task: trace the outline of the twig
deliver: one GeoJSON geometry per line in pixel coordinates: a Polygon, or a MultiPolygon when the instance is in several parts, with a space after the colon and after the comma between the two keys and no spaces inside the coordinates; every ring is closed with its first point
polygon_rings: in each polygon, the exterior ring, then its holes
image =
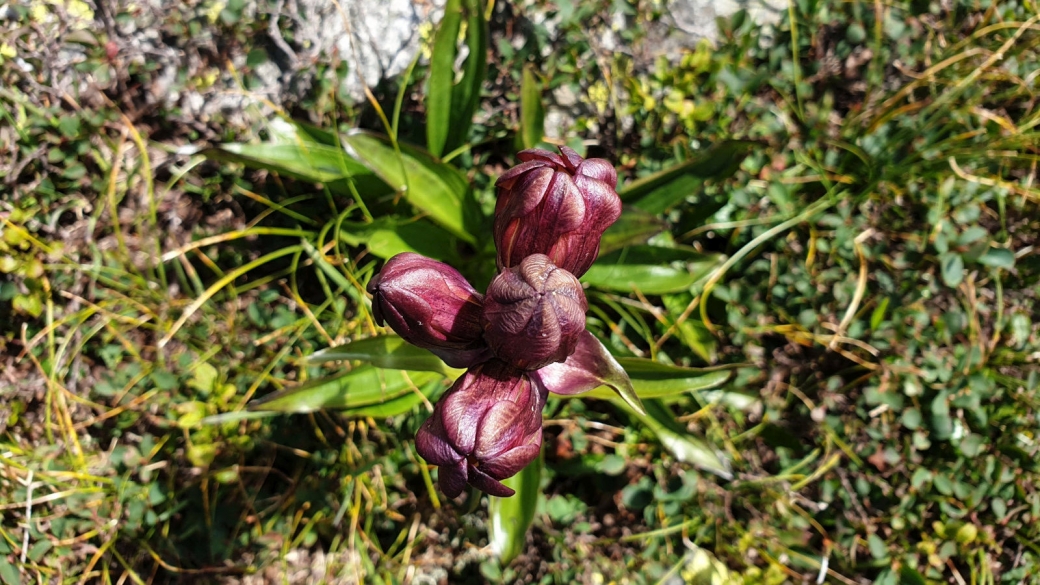
{"type": "Polygon", "coordinates": [[[291,69],[295,71],[297,67],[299,60],[296,54],[284,39],[281,33],[278,25],[281,13],[284,6],[285,0],[277,0],[276,4],[271,13],[268,29],[268,35],[276,46],[289,58],[289,62],[291,69]]]}
{"type": "Polygon", "coordinates": [[[23,542],[20,560],[23,566],[26,562],[29,544],[32,510],[32,494],[34,486],[33,479],[34,471],[30,468],[26,481],[27,490],[26,501],[26,507],[25,530],[23,534],[23,542]]]}

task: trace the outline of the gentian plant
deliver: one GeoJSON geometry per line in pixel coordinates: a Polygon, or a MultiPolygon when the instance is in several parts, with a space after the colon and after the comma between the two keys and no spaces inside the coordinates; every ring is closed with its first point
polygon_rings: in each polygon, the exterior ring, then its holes
{"type": "Polygon", "coordinates": [[[642,408],[634,394],[623,390],[632,386],[622,367],[584,326],[588,304],[578,279],[597,259],[601,234],[621,215],[621,202],[616,192],[617,174],[605,159],[584,159],[568,147],[560,147],[560,156],[538,148],[519,152],[520,163],[498,179],[494,231],[498,272],[482,296],[452,266],[412,252],[393,256],[369,284],[376,322],[388,325],[407,342],[431,351],[453,367],[469,368],[441,399],[416,435],[416,447],[422,458],[440,467],[439,486],[450,498],[460,495],[467,483],[494,496],[511,496],[515,492],[500,481],[516,474],[538,456],[542,439],[542,413],[548,393],[573,394],[589,391],[609,380],[638,411],[642,408]]]}

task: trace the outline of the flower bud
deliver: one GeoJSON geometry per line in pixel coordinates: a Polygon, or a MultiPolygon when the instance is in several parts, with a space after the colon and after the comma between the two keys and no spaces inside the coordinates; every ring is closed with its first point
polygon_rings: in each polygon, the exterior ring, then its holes
{"type": "Polygon", "coordinates": [[[498,360],[492,360],[469,369],[438,402],[431,417],[422,424],[415,438],[416,449],[426,461],[439,466],[439,483],[443,492],[450,497],[457,497],[468,483],[491,495],[502,497],[514,495],[514,491],[499,481],[513,476],[538,456],[542,439],[542,412],[548,392],[534,383],[528,373],[511,367],[498,360]]]}
{"type": "Polygon", "coordinates": [[[585,330],[585,316],[588,306],[582,287],[574,275],[555,266],[546,255],[536,254],[526,258],[515,267],[505,270],[493,279],[488,288],[484,306],[486,323],[484,336],[496,357],[515,367],[527,370],[534,370],[551,363],[563,361],[574,351],[579,337],[585,330]]]}
{"type": "Polygon", "coordinates": [[[367,288],[373,296],[373,317],[378,324],[386,323],[405,340],[417,346],[428,349],[453,367],[467,367],[489,358],[491,354],[483,338],[483,298],[458,271],[448,265],[414,253],[402,253],[391,258],[380,273],[373,277],[367,288]]]}
{"type": "Polygon", "coordinates": [[[583,159],[569,148],[560,146],[561,155],[538,149],[525,150],[517,154],[522,163],[501,174],[496,183],[497,199],[493,229],[499,268],[513,267],[532,254],[545,254],[559,267],[580,277],[596,259],[602,234],[621,214],[621,202],[616,192],[617,176],[613,166],[604,159],[583,159]]]}

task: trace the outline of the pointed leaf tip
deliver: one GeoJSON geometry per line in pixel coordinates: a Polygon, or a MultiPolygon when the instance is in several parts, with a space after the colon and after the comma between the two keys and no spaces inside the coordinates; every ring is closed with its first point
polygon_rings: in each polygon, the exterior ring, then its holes
{"type": "Polygon", "coordinates": [[[626,371],[595,336],[585,330],[580,337],[575,351],[563,362],[550,364],[537,371],[537,375],[545,388],[554,393],[564,395],[582,394],[602,385],[610,387],[634,410],[642,415],[646,412],[626,371]]]}

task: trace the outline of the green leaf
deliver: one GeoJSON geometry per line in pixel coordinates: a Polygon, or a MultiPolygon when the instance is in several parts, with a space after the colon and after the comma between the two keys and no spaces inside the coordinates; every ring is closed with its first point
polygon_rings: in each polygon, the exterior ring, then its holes
{"type": "Polygon", "coordinates": [[[717,254],[705,254],[686,247],[667,248],[657,246],[641,245],[626,248],[600,257],[597,261],[581,279],[584,283],[603,289],[630,293],[634,288],[646,294],[661,294],[688,291],[695,283],[704,278],[724,261],[724,256],[717,254]]]}
{"type": "Polygon", "coordinates": [[[1015,260],[1015,256],[1013,252],[1005,248],[990,247],[978,258],[978,262],[986,266],[1005,269],[1010,269],[1014,266],[1015,260]]]}
{"type": "MultiPolygon", "coordinates": [[[[641,399],[658,399],[696,391],[711,389],[722,385],[731,377],[732,371],[727,368],[688,368],[663,364],[644,358],[615,358],[628,375],[635,393],[641,399]]],[[[601,387],[579,396],[595,398],[611,399],[615,397],[614,393],[605,387],[601,387]]]]}
{"type": "Polygon", "coordinates": [[[676,421],[674,416],[660,400],[647,400],[643,403],[648,413],[644,414],[637,413],[617,398],[612,401],[639,420],[658,437],[664,447],[668,449],[678,461],[690,463],[725,479],[732,479],[730,462],[719,452],[704,440],[690,434],[676,421]]]}
{"type": "Polygon", "coordinates": [[[273,171],[285,176],[310,181],[328,183],[350,177],[358,177],[362,175],[373,175],[372,171],[347,156],[338,148],[314,143],[304,143],[298,144],[279,144],[265,143],[253,144],[235,143],[227,144],[202,152],[209,157],[232,162],[239,162],[251,167],[273,171]]]}
{"type": "MultiPolygon", "coordinates": [[[[404,369],[413,372],[431,372],[452,379],[462,374],[463,370],[449,367],[436,356],[424,349],[413,346],[396,335],[374,337],[319,351],[305,358],[304,363],[310,365],[338,361],[360,360],[376,367],[391,370],[404,369]]],[[[612,358],[627,375],[637,398],[664,398],[719,387],[731,377],[732,367],[690,368],[662,364],[645,358],[612,358]]],[[[617,398],[618,394],[604,383],[606,385],[576,396],[603,399],[617,398]]]]}
{"type": "Polygon", "coordinates": [[[484,16],[484,8],[482,0],[463,0],[463,7],[467,21],[465,44],[468,50],[467,58],[463,65],[462,78],[453,90],[452,103],[452,124],[449,130],[448,145],[454,148],[465,144],[468,138],[473,118],[480,102],[480,90],[485,81],[487,68],[487,52],[488,26],[484,16]]]}
{"type": "Polygon", "coordinates": [[[871,554],[873,556],[877,559],[883,559],[888,557],[888,548],[884,541],[874,533],[870,533],[867,538],[868,547],[871,554]]]}
{"type": "Polygon", "coordinates": [[[630,245],[643,244],[654,236],[668,229],[669,224],[655,215],[639,209],[630,207],[625,207],[618,221],[608,228],[602,237],[600,245],[600,254],[603,255],[630,245]]]}
{"type": "Polygon", "coordinates": [[[697,192],[706,180],[725,177],[733,174],[756,143],[751,141],[725,141],[715,145],[691,158],[666,169],[628,184],[619,193],[622,200],[652,214],[659,214],[669,210],[697,192]]]}
{"type": "Polygon", "coordinates": [[[542,101],[542,85],[532,65],[526,65],[523,71],[520,98],[520,142],[522,147],[526,149],[533,148],[540,143],[544,135],[544,122],[545,112],[542,101]]]}
{"type": "Polygon", "coordinates": [[[366,406],[379,405],[407,394],[416,392],[417,388],[441,378],[439,374],[428,372],[381,369],[366,364],[346,373],[305,383],[297,387],[276,393],[250,403],[250,410],[303,413],[326,409],[353,409],[366,406]]]}
{"type": "Polygon", "coordinates": [[[0,580],[6,585],[17,585],[21,582],[19,570],[7,560],[7,555],[0,555],[0,580]]]}
{"type": "Polygon", "coordinates": [[[452,90],[455,76],[454,65],[457,53],[457,42],[462,19],[462,11],[461,0],[448,0],[445,6],[444,13],[434,40],[431,57],[430,71],[426,101],[427,131],[427,147],[434,156],[439,157],[443,154],[447,143],[451,120],[452,100],[452,90]]]}
{"type": "Polygon", "coordinates": [[[350,155],[361,162],[395,190],[403,194],[406,200],[452,234],[469,243],[476,245],[478,240],[475,234],[481,233],[482,223],[481,213],[472,194],[468,180],[459,170],[449,165],[435,161],[428,153],[412,146],[400,145],[398,151],[383,137],[361,131],[354,131],[343,138],[344,145],[350,155]]]}
{"type": "Polygon", "coordinates": [[[377,368],[396,369],[438,373],[452,379],[464,371],[449,367],[438,357],[427,350],[412,345],[395,335],[385,335],[351,342],[347,344],[321,350],[305,358],[305,364],[317,364],[332,361],[343,361],[358,360],[370,363],[377,368]]]}
{"type": "Polygon", "coordinates": [[[351,246],[365,245],[371,253],[378,257],[386,259],[403,252],[413,252],[458,266],[459,262],[454,237],[439,226],[423,219],[406,219],[394,216],[382,216],[369,223],[344,221],[341,225],[340,236],[341,240],[351,246]]]}
{"type": "Polygon", "coordinates": [[[486,76],[487,28],[480,0],[448,0],[442,20],[435,38],[431,57],[430,74],[427,96],[427,147],[436,158],[464,144],[467,139],[475,111],[479,103],[480,89],[486,76]],[[468,52],[464,63],[460,80],[456,83],[455,65],[458,55],[458,39],[463,18],[467,21],[465,42],[468,52]]]}
{"type": "Polygon", "coordinates": [[[929,582],[918,571],[909,566],[903,565],[899,571],[899,582],[906,585],[925,585],[929,582]]]}
{"type": "Polygon", "coordinates": [[[964,262],[962,258],[959,254],[952,252],[948,252],[940,255],[941,274],[944,284],[951,288],[956,288],[963,281],[964,275],[964,262]]]}
{"type": "Polygon", "coordinates": [[[533,520],[541,492],[542,460],[541,455],[516,475],[501,482],[517,492],[512,496],[505,498],[489,497],[489,525],[488,530],[491,549],[504,565],[508,564],[525,549],[527,532],[533,520]]]}
{"type": "MultiPolygon", "coordinates": [[[[714,363],[717,358],[717,343],[715,338],[701,320],[690,315],[677,326],[678,338],[691,350],[706,363],[714,363]]],[[[679,317],[687,309],[687,305],[693,297],[689,295],[666,295],[661,298],[666,310],[665,317],[669,328],[674,326],[679,317]]]]}

